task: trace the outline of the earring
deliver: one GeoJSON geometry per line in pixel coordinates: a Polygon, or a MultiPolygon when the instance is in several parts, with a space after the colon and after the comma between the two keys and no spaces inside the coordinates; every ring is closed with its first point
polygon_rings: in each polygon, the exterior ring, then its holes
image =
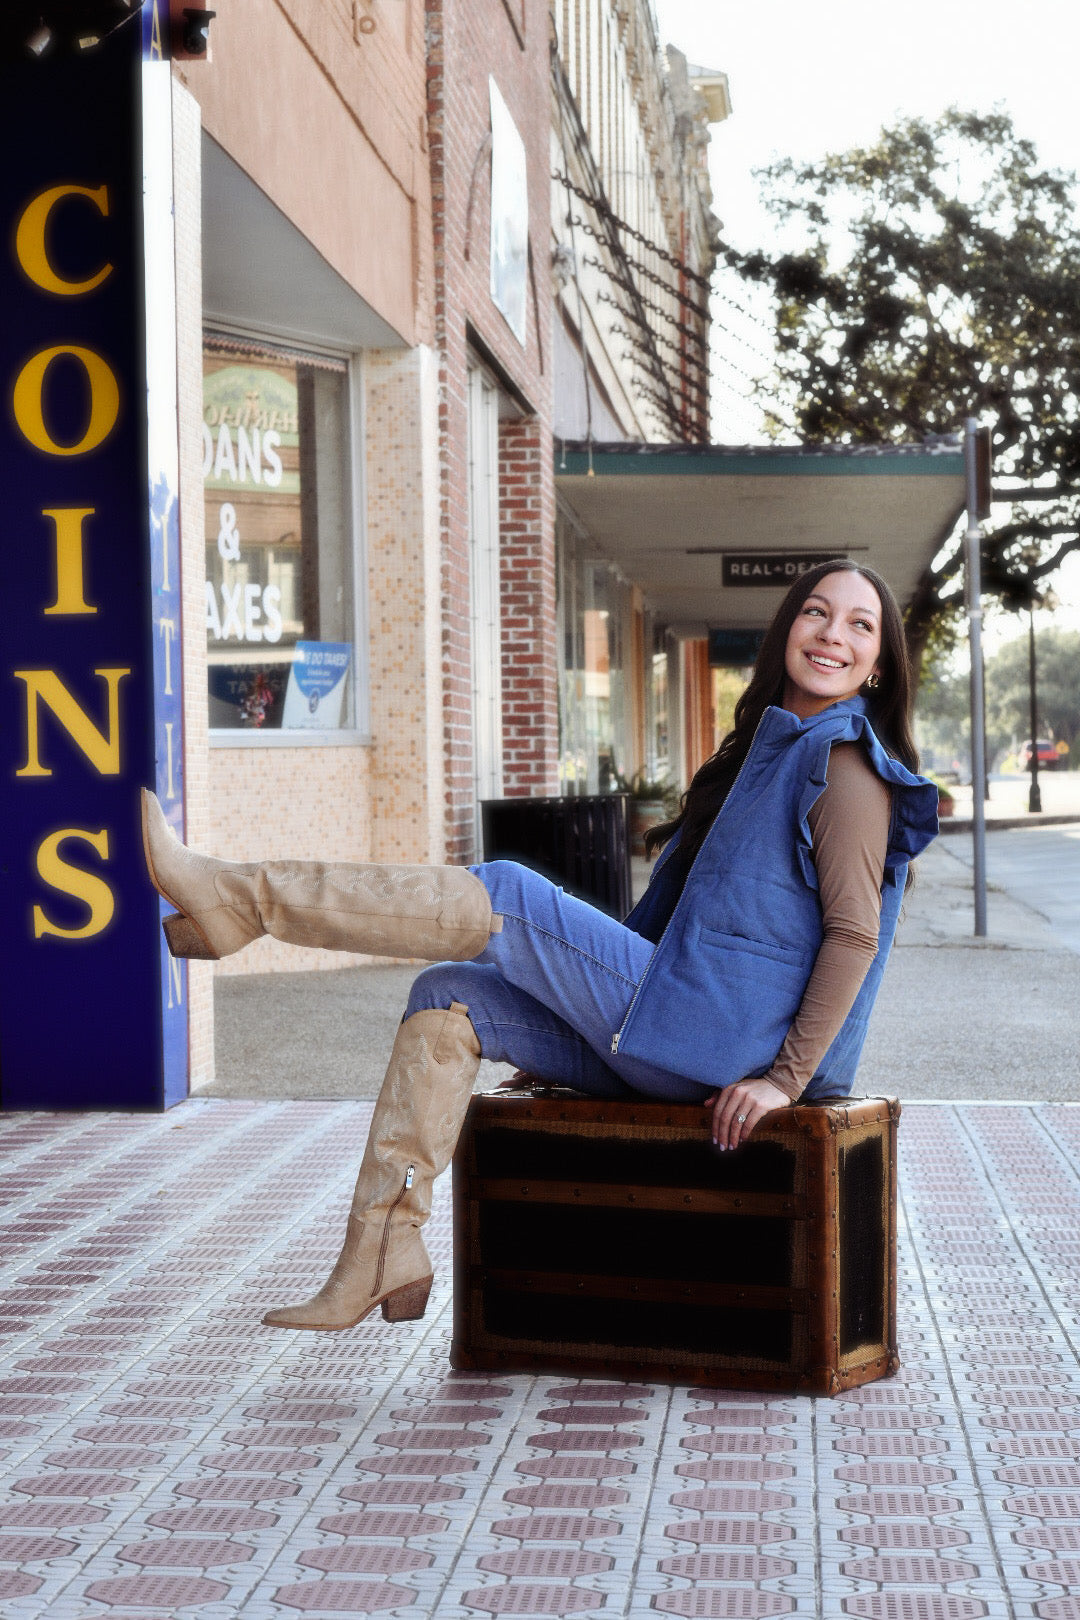
{"type": "Polygon", "coordinates": [[[872,691],[877,690],[880,685],[880,675],[876,671],[871,673],[866,682],[868,689],[872,691]]]}

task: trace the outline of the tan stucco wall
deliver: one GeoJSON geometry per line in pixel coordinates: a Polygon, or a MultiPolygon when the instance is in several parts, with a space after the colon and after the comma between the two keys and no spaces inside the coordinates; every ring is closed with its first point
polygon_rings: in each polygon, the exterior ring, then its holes
{"type": "Polygon", "coordinates": [[[422,6],[381,4],[368,8],[378,24],[372,34],[354,34],[352,0],[228,0],[213,22],[211,61],[178,63],[176,71],[201,104],[204,127],[341,275],[410,344],[430,336],[432,269],[430,202],[424,129],[426,101],[422,6]]]}

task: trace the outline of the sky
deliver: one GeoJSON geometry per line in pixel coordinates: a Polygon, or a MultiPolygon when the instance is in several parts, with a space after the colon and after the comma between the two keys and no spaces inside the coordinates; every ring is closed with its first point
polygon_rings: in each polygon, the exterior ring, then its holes
{"type": "MultiPolygon", "coordinates": [[[[878,6],[865,0],[772,0],[758,8],[728,0],[654,0],[661,41],[677,45],[692,63],[729,75],[733,114],[712,130],[710,160],[714,210],[723,222],[723,236],[741,249],[767,245],[772,226],[760,205],[752,171],[780,155],[809,160],[871,141],[881,127],[908,113],[934,117],[951,104],[983,112],[1000,105],[1012,115],[1018,133],[1034,141],[1042,164],[1080,171],[1080,116],[1077,112],[1076,74],[1080,55],[1080,4],[1075,0],[939,0],[927,7],[878,6]]],[[[734,392],[748,387],[740,372],[724,371],[714,363],[715,439],[739,444],[762,439],[759,414],[734,392]]],[[[1038,615],[1036,622],[1080,625],[1080,557],[1074,554],[1054,582],[1062,604],[1056,616],[1038,615]]],[[[764,365],[770,334],[745,322],[739,362],[747,373],[764,365]]],[[[1026,622],[1009,615],[987,622],[987,646],[1018,633],[1026,622]]]]}

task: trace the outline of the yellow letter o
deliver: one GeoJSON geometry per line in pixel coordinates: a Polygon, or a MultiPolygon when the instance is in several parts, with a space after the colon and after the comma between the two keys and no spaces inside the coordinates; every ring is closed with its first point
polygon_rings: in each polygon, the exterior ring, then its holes
{"type": "Polygon", "coordinates": [[[99,447],[112,431],[119,415],[120,397],[116,378],[106,361],[92,350],[72,345],[61,345],[38,352],[24,365],[16,381],[13,396],[14,414],[20,430],[31,445],[49,454],[68,457],[85,454],[99,447]],[[54,440],[45,422],[43,403],[45,377],[50,364],[59,356],[71,356],[83,364],[90,387],[91,399],[90,415],[82,438],[74,445],[62,445],[54,440]]]}

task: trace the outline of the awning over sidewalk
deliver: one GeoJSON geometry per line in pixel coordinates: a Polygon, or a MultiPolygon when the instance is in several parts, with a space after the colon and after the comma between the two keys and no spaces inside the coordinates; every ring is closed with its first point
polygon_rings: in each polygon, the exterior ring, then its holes
{"type": "Polygon", "coordinates": [[[921,445],[841,447],[742,447],[635,444],[598,445],[568,444],[556,454],[556,489],[598,550],[644,591],[649,606],[662,619],[685,634],[704,634],[706,627],[757,629],[769,623],[779,594],[807,561],[845,554],[878,570],[906,604],[964,508],[964,479],[962,443],[950,439],[921,445]]]}

